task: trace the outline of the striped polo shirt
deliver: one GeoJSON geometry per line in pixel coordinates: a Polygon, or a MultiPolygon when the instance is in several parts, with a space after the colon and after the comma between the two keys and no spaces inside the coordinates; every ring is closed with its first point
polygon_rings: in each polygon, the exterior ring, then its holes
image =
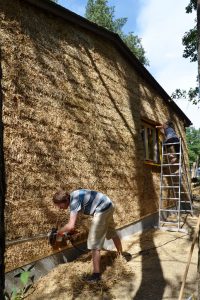
{"type": "Polygon", "coordinates": [[[70,207],[70,212],[77,212],[81,211],[84,214],[88,215],[92,215],[96,212],[102,212],[104,211],[111,206],[112,202],[108,197],[100,192],[84,189],[78,189],[80,190],[76,190],[71,193],[70,194],[70,202],[69,209],[70,207]]]}

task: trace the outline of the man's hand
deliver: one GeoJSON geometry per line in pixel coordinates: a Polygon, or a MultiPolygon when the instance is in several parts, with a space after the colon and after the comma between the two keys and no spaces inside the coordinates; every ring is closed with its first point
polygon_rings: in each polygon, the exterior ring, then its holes
{"type": "Polygon", "coordinates": [[[75,226],[78,214],[79,213],[70,213],[70,218],[68,223],[58,230],[58,233],[62,234],[62,233],[66,232],[70,233],[74,231],[75,230],[75,226]]]}

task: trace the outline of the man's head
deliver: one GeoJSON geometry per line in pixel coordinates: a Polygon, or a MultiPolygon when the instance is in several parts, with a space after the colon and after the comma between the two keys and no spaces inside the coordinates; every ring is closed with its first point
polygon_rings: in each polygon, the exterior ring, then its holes
{"type": "Polygon", "coordinates": [[[53,199],[53,203],[61,209],[67,209],[69,205],[70,201],[70,196],[68,192],[67,194],[67,192],[63,190],[61,190],[57,191],[54,195],[52,201],[53,199]]]}

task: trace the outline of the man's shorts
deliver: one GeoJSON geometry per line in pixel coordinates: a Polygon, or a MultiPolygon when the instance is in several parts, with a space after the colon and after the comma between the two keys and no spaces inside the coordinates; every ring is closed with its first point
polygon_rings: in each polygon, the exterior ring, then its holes
{"type": "Polygon", "coordinates": [[[99,250],[103,248],[103,243],[104,245],[105,238],[110,239],[114,237],[116,237],[117,233],[116,233],[114,221],[113,216],[114,208],[112,204],[108,209],[103,212],[95,213],[93,217],[88,237],[87,244],[88,249],[97,249],[99,250]]]}

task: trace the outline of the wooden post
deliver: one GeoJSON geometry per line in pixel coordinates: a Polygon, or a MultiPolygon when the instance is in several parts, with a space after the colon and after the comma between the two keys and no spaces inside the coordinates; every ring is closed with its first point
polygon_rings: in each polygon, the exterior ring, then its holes
{"type": "MultiPolygon", "coordinates": [[[[200,98],[200,0],[197,0],[197,40],[198,58],[198,78],[199,96],[199,100],[200,98]]],[[[198,277],[198,294],[197,299],[200,300],[200,242],[198,242],[199,251],[198,252],[198,271],[197,269],[198,277]]],[[[200,237],[200,233],[199,231],[199,235],[200,237]]]]}
{"type": "Polygon", "coordinates": [[[192,243],[188,258],[187,264],[185,270],[183,277],[181,288],[179,295],[179,296],[178,300],[182,300],[183,298],[183,293],[186,280],[188,271],[189,270],[189,266],[190,264],[193,251],[196,240],[199,232],[200,222],[200,214],[199,216],[195,230],[192,243]]]}
{"type": "Polygon", "coordinates": [[[198,77],[199,93],[199,100],[200,98],[200,0],[197,0],[197,41],[198,57],[198,77]]]}
{"type": "Polygon", "coordinates": [[[1,60],[1,48],[0,50],[0,299],[4,299],[4,291],[5,283],[4,285],[5,279],[5,270],[4,263],[5,243],[5,239],[4,218],[5,198],[5,180],[4,161],[3,140],[3,132],[2,111],[2,105],[3,101],[2,92],[1,81],[2,77],[1,60]]]}

